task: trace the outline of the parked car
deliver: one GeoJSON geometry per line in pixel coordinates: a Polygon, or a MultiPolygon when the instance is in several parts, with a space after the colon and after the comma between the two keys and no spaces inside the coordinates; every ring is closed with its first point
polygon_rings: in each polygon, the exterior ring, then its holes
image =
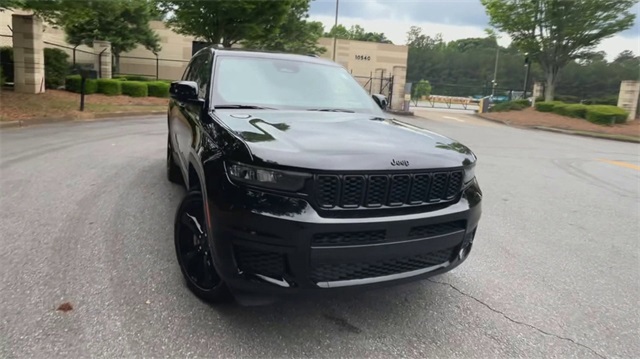
{"type": "Polygon", "coordinates": [[[385,97],[370,96],[344,68],[333,62],[310,56],[222,49],[206,47],[193,56],[181,80],[171,84],[168,111],[167,174],[170,181],[184,185],[188,191],[176,211],[174,237],[177,259],[188,288],[205,301],[218,302],[234,297],[241,303],[292,294],[333,292],[343,290],[361,290],[418,280],[449,271],[462,263],[470,253],[481,214],[481,191],[475,176],[476,157],[469,148],[449,138],[399,121],[385,111],[385,97]]]}

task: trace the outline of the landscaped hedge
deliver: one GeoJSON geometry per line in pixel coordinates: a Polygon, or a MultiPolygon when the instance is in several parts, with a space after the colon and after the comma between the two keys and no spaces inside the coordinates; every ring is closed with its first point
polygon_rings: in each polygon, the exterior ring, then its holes
{"type": "MultiPolygon", "coordinates": [[[[65,89],[72,92],[79,93],[81,92],[81,75],[70,75],[65,78],[65,89]]],[[[93,94],[97,92],[98,86],[96,79],[87,79],[85,85],[85,94],[93,94]]]]}
{"type": "Polygon", "coordinates": [[[606,105],[565,104],[565,103],[555,101],[553,102],[537,102],[535,105],[537,111],[544,112],[553,112],[560,115],[585,119],[593,123],[602,124],[625,123],[629,114],[624,110],[616,106],[606,105]]]}
{"type": "Polygon", "coordinates": [[[526,103],[522,102],[522,100],[517,100],[515,101],[514,101],[499,103],[495,105],[490,108],[490,112],[498,112],[513,111],[513,110],[517,111],[522,110],[527,107],[529,106],[529,105],[528,101],[524,100],[526,103]]]}
{"type": "Polygon", "coordinates": [[[148,96],[148,90],[147,83],[139,81],[132,81],[129,80],[121,82],[122,92],[123,95],[127,95],[133,97],[144,97],[148,96]]]}
{"type": "Polygon", "coordinates": [[[141,81],[145,82],[150,81],[155,81],[155,79],[149,77],[136,75],[123,75],[121,76],[127,79],[125,80],[132,81],[141,81]]]}
{"type": "Polygon", "coordinates": [[[556,102],[546,102],[542,101],[544,102],[536,102],[535,104],[535,108],[537,111],[544,112],[552,112],[556,102]]]}
{"type": "Polygon", "coordinates": [[[629,114],[624,110],[616,106],[604,105],[593,105],[587,106],[586,115],[586,119],[592,123],[603,124],[625,123],[629,114]]]}
{"type": "Polygon", "coordinates": [[[588,106],[583,104],[570,104],[565,107],[564,108],[564,112],[566,116],[585,119],[586,117],[586,113],[588,106]]]}
{"type": "Polygon", "coordinates": [[[565,116],[566,114],[565,110],[568,105],[568,104],[561,102],[555,102],[555,100],[551,111],[554,113],[565,116]]]}
{"type": "Polygon", "coordinates": [[[162,81],[152,81],[154,82],[149,82],[147,83],[148,91],[148,95],[154,97],[169,97],[169,92],[170,84],[162,81]]]}
{"type": "Polygon", "coordinates": [[[70,64],[68,60],[69,56],[66,52],[60,49],[49,48],[45,48],[44,53],[45,87],[51,89],[57,89],[65,84],[65,77],[69,74],[70,64]]]}
{"type": "Polygon", "coordinates": [[[122,94],[122,88],[121,86],[122,82],[118,80],[114,79],[97,79],[97,92],[107,95],[113,96],[122,94]]]}

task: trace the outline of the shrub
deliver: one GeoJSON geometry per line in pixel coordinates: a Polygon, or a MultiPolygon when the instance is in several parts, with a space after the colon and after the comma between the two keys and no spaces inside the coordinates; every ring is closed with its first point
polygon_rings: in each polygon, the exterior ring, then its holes
{"type": "Polygon", "coordinates": [[[565,115],[570,117],[581,118],[586,118],[586,113],[588,106],[587,106],[583,104],[570,104],[565,107],[564,108],[565,115]]]}
{"type": "Polygon", "coordinates": [[[152,82],[148,82],[147,84],[148,90],[148,95],[154,97],[167,97],[169,96],[169,92],[170,84],[167,83],[162,81],[156,81],[152,82]]]}
{"type": "Polygon", "coordinates": [[[618,101],[618,97],[614,95],[613,96],[609,96],[600,98],[595,98],[587,99],[582,101],[583,104],[592,105],[607,105],[616,106],[618,101]]]}
{"type": "Polygon", "coordinates": [[[13,82],[14,78],[14,74],[13,51],[13,47],[0,47],[0,66],[5,77],[5,80],[9,82],[13,82]]]}
{"type": "Polygon", "coordinates": [[[149,81],[153,81],[155,80],[149,77],[136,75],[125,75],[122,77],[124,77],[129,81],[142,81],[144,82],[149,81]]]}
{"type": "Polygon", "coordinates": [[[132,81],[128,80],[128,81],[121,82],[122,94],[127,95],[133,97],[144,97],[148,96],[148,90],[147,83],[139,81],[132,81]]]}
{"type": "Polygon", "coordinates": [[[516,111],[522,110],[527,107],[528,107],[528,100],[526,105],[521,102],[517,101],[511,101],[509,102],[505,102],[499,103],[495,105],[490,108],[490,112],[495,112],[516,111]]]}
{"type": "Polygon", "coordinates": [[[117,95],[121,95],[122,91],[121,84],[123,82],[113,79],[97,79],[97,92],[103,94],[112,96],[117,95]]]}
{"type": "Polygon", "coordinates": [[[536,102],[535,104],[535,108],[537,111],[544,112],[552,112],[554,107],[556,103],[554,102],[546,102],[542,101],[544,102],[536,102]]]}
{"type": "Polygon", "coordinates": [[[626,122],[628,115],[626,111],[616,106],[604,105],[593,105],[587,106],[586,115],[586,119],[592,123],[601,124],[607,124],[622,123],[626,122]]]}
{"type": "Polygon", "coordinates": [[[5,82],[5,78],[2,70],[2,67],[0,67],[0,86],[4,86],[5,82]]]}
{"type": "Polygon", "coordinates": [[[517,103],[523,106],[527,107],[531,106],[531,103],[526,99],[519,99],[517,100],[511,101],[517,103]]]}
{"type": "MultiPolygon", "coordinates": [[[[81,93],[81,82],[82,80],[80,75],[69,75],[71,76],[66,76],[65,81],[65,89],[72,92],[77,93],[81,93]]],[[[97,92],[98,87],[97,80],[93,79],[87,79],[85,85],[85,94],[93,94],[97,92]]]]}
{"type": "Polygon", "coordinates": [[[115,75],[117,76],[113,76],[112,78],[119,81],[127,81],[127,78],[125,76],[119,75],[115,75]]]}
{"type": "Polygon", "coordinates": [[[574,103],[578,103],[580,102],[580,98],[578,96],[566,95],[557,95],[555,96],[554,97],[555,101],[558,101],[572,104],[574,103]]]}
{"type": "Polygon", "coordinates": [[[70,64],[68,61],[69,55],[61,49],[46,48],[44,49],[45,79],[45,87],[54,89],[63,86],[65,82],[65,77],[69,74],[70,64]]]}
{"type": "Polygon", "coordinates": [[[68,91],[72,92],[79,93],[81,89],[81,76],[79,75],[71,75],[65,77],[65,89],[68,91]]]}
{"type": "Polygon", "coordinates": [[[566,115],[566,114],[565,110],[568,105],[568,104],[560,102],[555,102],[553,105],[551,112],[561,115],[566,115]]]}

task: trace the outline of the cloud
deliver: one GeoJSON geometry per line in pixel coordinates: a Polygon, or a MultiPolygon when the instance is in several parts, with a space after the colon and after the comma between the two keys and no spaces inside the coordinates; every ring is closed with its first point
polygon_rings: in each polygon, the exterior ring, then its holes
{"type": "MultiPolygon", "coordinates": [[[[339,16],[356,18],[400,20],[418,22],[427,22],[468,26],[487,26],[488,18],[479,0],[420,0],[340,0],[339,5],[339,16]]],[[[334,16],[336,0],[316,0],[311,3],[311,13],[320,16],[334,16]]]]}
{"type": "MultiPolygon", "coordinates": [[[[367,31],[382,32],[396,44],[405,44],[407,32],[411,26],[418,26],[422,28],[424,33],[432,36],[441,33],[445,41],[451,41],[471,37],[486,37],[484,29],[488,27],[488,19],[479,0],[418,0],[340,0],[338,22],[347,27],[357,24],[363,26],[367,31]]],[[[612,60],[619,53],[624,50],[630,50],[640,56],[640,28],[637,19],[633,27],[610,38],[603,40],[597,50],[607,52],[607,60],[612,60]]],[[[334,25],[336,0],[316,0],[311,3],[310,20],[321,21],[327,31],[334,25]]],[[[511,40],[505,35],[499,42],[503,46],[507,46],[511,40]]],[[[640,14],[640,4],[635,4],[633,11],[640,14]]]]}

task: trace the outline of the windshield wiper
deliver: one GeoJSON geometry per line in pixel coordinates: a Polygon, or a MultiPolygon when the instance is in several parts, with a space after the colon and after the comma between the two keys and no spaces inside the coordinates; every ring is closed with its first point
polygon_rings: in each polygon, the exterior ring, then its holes
{"type": "Polygon", "coordinates": [[[314,111],[333,112],[341,112],[350,113],[354,113],[355,111],[345,109],[333,108],[320,108],[318,109],[307,109],[307,111],[314,111]]]}
{"type": "Polygon", "coordinates": [[[220,105],[214,106],[214,109],[268,109],[273,110],[274,108],[265,107],[250,105],[238,105],[233,104],[229,105],[220,105]]]}

